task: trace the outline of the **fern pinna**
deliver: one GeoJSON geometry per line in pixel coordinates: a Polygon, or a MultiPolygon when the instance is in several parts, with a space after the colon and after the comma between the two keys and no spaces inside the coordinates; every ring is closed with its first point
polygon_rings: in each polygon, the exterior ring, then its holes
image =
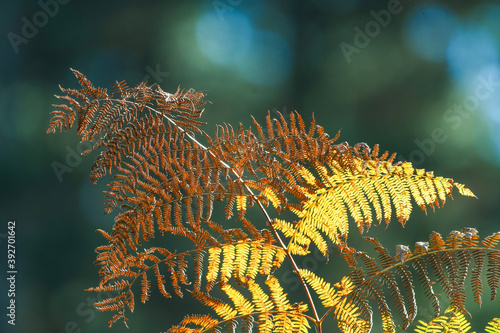
{"type": "Polygon", "coordinates": [[[404,227],[412,210],[412,198],[421,209],[440,207],[456,188],[461,195],[474,196],[470,190],[448,178],[437,177],[406,162],[395,162],[395,154],[380,153],[378,145],[336,143],[339,134],[332,138],[314,120],[308,125],[297,112],[288,118],[267,116],[265,126],[253,119],[254,128],[219,126],[212,136],[202,130],[203,92],[177,90],[173,95],[154,85],[141,84],[132,88],[124,82],[115,83],[111,91],[96,87],[81,73],[73,71],[81,85],[80,89],[62,89],[61,104],[56,105],[48,132],[67,130],[76,125],[81,141],[92,142],[92,150],[100,151],[91,170],[91,183],[109,174],[114,174],[106,192],[105,213],[117,212],[112,231],[99,230],[108,243],[96,248],[100,279],[99,285],[88,290],[115,294],[95,304],[99,310],[114,312],[110,325],[119,320],[128,321],[127,312],[134,310],[136,299],[133,287],[138,284],[140,302],[146,302],[155,288],[166,298],[181,297],[187,293],[213,310],[214,315],[189,315],[178,325],[172,327],[169,332],[257,332],[321,332],[324,320],[333,316],[342,332],[369,332],[373,327],[373,305],[382,319],[384,332],[393,332],[397,326],[395,313],[401,318],[401,327],[406,328],[416,318],[415,284],[420,283],[438,316],[441,310],[434,283],[439,283],[457,313],[465,313],[465,280],[470,271],[474,300],[481,305],[483,288],[481,275],[485,269],[492,300],[496,299],[500,276],[499,234],[487,237],[480,243],[477,231],[472,228],[452,233],[445,239],[434,232],[429,242],[418,242],[413,251],[407,246],[399,245],[394,256],[375,239],[367,238],[377,253],[377,258],[348,246],[349,220],[353,220],[360,232],[368,230],[373,223],[389,222],[393,214],[404,227]],[[351,272],[333,284],[315,273],[297,265],[295,257],[308,255],[315,247],[327,258],[332,244],[339,249],[351,272]],[[290,299],[276,274],[287,260],[299,278],[304,291],[304,303],[290,299]],[[159,233],[166,239],[162,246],[142,247],[159,233]],[[251,206],[261,212],[261,221],[249,221],[246,213],[251,206]],[[174,238],[189,240],[190,248],[181,250],[175,248],[174,238]],[[277,216],[287,211],[297,217],[292,221],[271,216],[271,211],[277,216]],[[228,223],[212,211],[223,206],[225,220],[236,220],[228,223]]]}

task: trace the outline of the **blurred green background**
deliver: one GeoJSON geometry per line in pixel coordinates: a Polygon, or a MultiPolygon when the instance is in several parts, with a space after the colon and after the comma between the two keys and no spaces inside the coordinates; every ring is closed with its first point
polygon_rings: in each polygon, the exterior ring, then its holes
{"type": "MultiPolygon", "coordinates": [[[[74,153],[81,148],[74,132],[52,135],[45,134],[58,86],[78,87],[69,67],[81,71],[96,85],[108,87],[116,81],[127,80],[132,86],[144,80],[159,83],[165,91],[174,91],[178,86],[206,91],[210,102],[204,114],[209,133],[220,122],[250,124],[250,114],[262,122],[268,112],[274,115],[298,110],[308,121],[313,117],[333,136],[341,128],[341,142],[379,144],[382,149],[397,152],[399,158],[465,184],[476,193],[478,200],[456,196],[444,209],[426,215],[416,208],[405,230],[395,221],[385,230],[383,226],[372,228],[369,234],[377,236],[391,250],[398,244],[408,244],[427,239],[432,230],[445,233],[468,226],[478,228],[483,236],[499,230],[500,102],[500,3],[490,1],[303,1],[258,1],[236,0],[195,1],[97,1],[41,0],[37,1],[2,1],[0,25],[3,36],[0,49],[0,230],[2,277],[5,273],[7,221],[16,220],[17,277],[16,286],[17,322],[15,327],[6,324],[7,282],[3,277],[0,281],[2,316],[0,332],[157,332],[179,322],[185,313],[203,313],[203,309],[187,298],[163,300],[154,289],[151,302],[137,306],[127,329],[119,322],[111,329],[106,328],[110,315],[96,311],[91,307],[93,295],[83,290],[98,283],[97,269],[93,266],[94,248],[104,242],[94,229],[111,230],[113,216],[103,216],[103,191],[106,181],[91,187],[88,176],[94,155],[74,158],[74,153]],[[54,163],[66,166],[68,171],[58,176],[54,170],[54,163]]],[[[499,304],[486,301],[481,312],[472,304],[470,308],[476,331],[481,331],[487,319],[500,313],[499,304]]],[[[322,261],[316,258],[299,264],[335,279],[340,277],[333,258],[322,270],[318,268],[322,261]]],[[[417,319],[431,320],[423,298],[417,319]]],[[[301,295],[292,279],[284,284],[295,297],[301,295]]],[[[489,291],[486,287],[484,299],[489,299],[489,291]]]]}

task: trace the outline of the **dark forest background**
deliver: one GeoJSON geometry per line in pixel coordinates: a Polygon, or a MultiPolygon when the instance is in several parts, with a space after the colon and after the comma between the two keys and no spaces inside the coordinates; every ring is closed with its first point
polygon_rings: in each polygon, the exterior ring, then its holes
{"type": "MultiPolygon", "coordinates": [[[[262,123],[268,112],[275,116],[297,110],[309,121],[313,117],[333,136],[341,128],[340,142],[376,144],[421,167],[465,184],[476,193],[478,200],[457,196],[442,209],[426,215],[416,208],[405,230],[395,220],[385,231],[383,226],[370,230],[391,250],[398,244],[411,244],[427,239],[432,230],[445,234],[454,229],[477,227],[483,236],[499,230],[500,196],[500,3],[492,1],[301,1],[258,1],[236,0],[198,1],[113,1],[42,0],[38,1],[2,1],[0,13],[0,256],[2,270],[0,282],[1,332],[159,332],[179,323],[185,313],[202,313],[205,309],[187,299],[163,300],[153,288],[152,301],[137,306],[127,329],[119,322],[111,329],[106,328],[110,315],[96,311],[91,307],[93,295],[83,290],[98,283],[97,268],[93,266],[94,248],[104,243],[96,228],[111,229],[113,216],[103,216],[103,196],[106,180],[92,187],[88,174],[95,155],[80,157],[75,153],[82,149],[74,132],[52,135],[45,134],[59,85],[76,88],[78,84],[68,68],[74,68],[84,73],[94,84],[107,87],[116,81],[127,80],[131,86],[145,80],[159,83],[165,91],[175,91],[178,86],[207,91],[208,105],[205,112],[208,133],[223,122],[250,124],[252,115],[262,123]],[[17,278],[16,283],[16,327],[7,325],[6,235],[8,221],[16,221],[17,278]],[[55,172],[55,166],[65,165],[63,174],[55,172]]],[[[500,312],[498,304],[486,302],[479,313],[472,303],[470,309],[475,331],[480,331],[487,319],[500,312]]],[[[319,272],[338,278],[334,258],[319,272]]],[[[423,297],[417,319],[430,320],[430,312],[423,297]]],[[[309,269],[318,269],[320,262],[315,260],[302,263],[309,269]]],[[[293,293],[294,282],[290,279],[289,291],[293,293]]]]}

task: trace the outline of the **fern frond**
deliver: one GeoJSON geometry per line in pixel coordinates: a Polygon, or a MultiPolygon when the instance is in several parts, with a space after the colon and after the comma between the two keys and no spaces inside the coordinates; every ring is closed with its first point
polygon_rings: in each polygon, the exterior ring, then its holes
{"type": "Polygon", "coordinates": [[[490,333],[500,333],[500,318],[493,318],[492,320],[488,322],[487,326],[485,328],[485,332],[490,333]]]}
{"type": "Polygon", "coordinates": [[[237,280],[243,280],[245,281],[254,280],[259,273],[266,276],[270,274],[271,269],[275,270],[280,267],[285,257],[285,251],[281,248],[270,244],[266,244],[263,240],[251,241],[244,241],[240,240],[237,244],[226,244],[219,247],[210,247],[209,252],[207,275],[207,292],[211,289],[220,276],[220,282],[227,283],[232,276],[237,280]]]}
{"type": "MultiPolygon", "coordinates": [[[[313,289],[315,291],[325,307],[334,307],[339,303],[341,298],[340,295],[337,295],[337,290],[327,282],[323,279],[312,272],[306,269],[300,269],[300,274],[313,289]]],[[[346,288],[345,292],[349,293],[353,290],[352,284],[348,278],[342,280],[342,286],[346,288]]]]}
{"type": "MultiPolygon", "coordinates": [[[[153,276],[160,294],[168,299],[172,297],[168,289],[169,284],[177,296],[183,297],[183,287],[191,285],[187,273],[188,263],[187,258],[192,257],[197,268],[193,270],[195,283],[193,287],[193,293],[200,292],[203,282],[208,293],[217,283],[225,285],[232,279],[248,284],[255,280],[258,275],[268,276],[270,271],[280,267],[285,257],[283,249],[269,243],[261,238],[255,240],[239,240],[232,243],[209,246],[184,252],[171,252],[166,249],[158,247],[153,247],[141,252],[137,252],[134,256],[130,255],[118,264],[111,266],[113,273],[108,272],[103,278],[99,286],[86,290],[95,292],[114,291],[126,299],[134,298],[132,288],[136,281],[141,283],[141,302],[144,303],[150,298],[152,281],[149,277],[153,276]],[[164,269],[169,270],[170,284],[165,280],[164,269]],[[203,275],[204,265],[207,270],[203,275]],[[206,258],[201,254],[208,253],[206,258]],[[124,271],[123,267],[128,267],[124,271]]],[[[126,302],[117,303],[118,299],[111,301],[118,306],[110,307],[99,307],[104,311],[119,311],[125,313],[126,307],[133,312],[133,307],[126,302]]]]}
{"type": "Polygon", "coordinates": [[[464,333],[469,332],[471,328],[469,323],[462,312],[456,311],[452,306],[446,310],[445,315],[435,318],[428,323],[426,323],[423,321],[419,321],[420,325],[416,326],[415,332],[420,333],[464,333]]]}
{"type": "Polygon", "coordinates": [[[188,333],[199,332],[211,327],[217,324],[218,322],[217,320],[208,315],[187,315],[178,326],[174,326],[168,331],[171,333],[188,333]],[[198,327],[196,328],[188,328],[188,325],[193,325],[198,327]]]}
{"type": "Polygon", "coordinates": [[[394,164],[388,161],[371,159],[352,158],[350,168],[345,168],[337,160],[332,160],[325,166],[318,164],[314,168],[320,177],[314,177],[312,173],[303,166],[299,168],[299,173],[309,187],[303,187],[302,192],[309,198],[298,208],[290,206],[290,210],[298,216],[299,220],[293,227],[280,223],[275,226],[291,239],[291,248],[295,254],[303,253],[309,242],[314,243],[326,257],[328,254],[326,241],[322,235],[323,233],[334,243],[344,247],[349,231],[349,217],[353,218],[361,233],[373,224],[372,206],[376,214],[376,219],[379,223],[383,218],[388,225],[392,212],[392,205],[400,223],[404,226],[409,217],[412,210],[411,197],[425,212],[428,205],[432,208],[439,207],[439,199],[443,205],[447,196],[451,196],[452,189],[456,187],[462,195],[473,196],[472,192],[451,179],[434,176],[432,172],[426,172],[421,169],[414,169],[409,162],[394,164]]]}
{"type": "MultiPolygon", "coordinates": [[[[417,310],[417,305],[415,298],[413,281],[418,280],[435,310],[436,315],[440,315],[440,305],[435,284],[440,284],[456,312],[467,313],[465,306],[467,297],[466,278],[470,273],[473,298],[477,303],[481,304],[482,287],[477,281],[484,271],[484,258],[492,258],[487,270],[487,280],[493,295],[499,286],[496,277],[496,269],[498,265],[495,260],[500,253],[500,249],[491,243],[496,234],[486,237],[481,243],[476,229],[472,228],[465,228],[460,231],[452,231],[445,240],[437,233],[431,233],[429,243],[418,241],[412,254],[406,246],[398,246],[396,255],[392,256],[376,239],[367,237],[366,240],[373,244],[378,255],[378,260],[369,256],[367,253],[348,248],[342,253],[347,264],[352,270],[350,274],[351,280],[355,287],[352,292],[354,303],[361,309],[366,308],[362,295],[366,295],[370,300],[376,304],[384,323],[385,330],[389,331],[395,326],[389,301],[395,306],[403,322],[402,328],[408,327],[415,318],[417,310]],[[413,272],[408,265],[412,264],[413,272]],[[487,243],[489,247],[482,246],[487,243]]],[[[461,322],[457,319],[451,325],[456,325],[461,322]]]]}
{"type": "Polygon", "coordinates": [[[204,293],[197,293],[193,295],[204,304],[211,307],[221,319],[217,320],[207,316],[199,317],[186,317],[180,325],[172,327],[168,332],[190,332],[188,325],[198,325],[199,320],[204,326],[195,332],[222,331],[230,323],[231,331],[241,326],[243,332],[251,332],[253,327],[258,327],[258,332],[279,332],[306,333],[310,327],[309,321],[313,319],[306,315],[307,306],[290,304],[277,278],[270,276],[264,281],[270,293],[264,291],[259,284],[252,280],[247,281],[246,285],[252,296],[251,300],[247,298],[234,287],[228,284],[220,284],[221,290],[235,306],[204,293]]]}
{"type": "Polygon", "coordinates": [[[353,303],[347,300],[344,296],[351,294],[354,288],[354,285],[348,277],[344,277],[341,281],[333,286],[312,272],[306,269],[300,269],[300,274],[313,289],[321,300],[324,307],[333,309],[333,315],[343,332],[365,332],[368,330],[369,324],[366,320],[360,319],[361,314],[358,307],[353,303]]]}
{"type": "Polygon", "coordinates": [[[94,183],[107,175],[113,175],[106,191],[105,213],[117,212],[111,232],[99,231],[108,243],[96,248],[101,283],[89,291],[117,293],[95,304],[99,310],[114,312],[110,325],[121,319],[126,323],[126,311],[134,311],[135,301],[133,287],[137,282],[141,302],[145,303],[156,288],[164,298],[182,297],[188,292],[216,313],[218,320],[208,316],[188,316],[177,326],[172,327],[171,332],[212,332],[241,330],[245,332],[308,332],[311,323],[320,329],[323,319],[332,312],[342,332],[369,332],[373,323],[370,302],[375,303],[382,318],[384,332],[392,332],[396,328],[391,307],[395,307],[405,329],[414,319],[417,311],[414,289],[414,277],[406,263],[411,263],[426,293],[438,313],[440,309],[430,273],[434,275],[457,310],[465,313],[465,280],[470,269],[474,299],[480,305],[483,288],[481,276],[485,266],[492,299],[497,297],[500,278],[499,233],[488,237],[481,242],[474,228],[450,234],[445,240],[438,234],[432,234],[429,244],[421,243],[412,254],[408,246],[399,245],[395,257],[374,238],[368,239],[378,254],[377,259],[348,247],[349,221],[353,219],[361,233],[376,221],[389,223],[393,211],[403,227],[410,215],[413,201],[424,210],[441,206],[456,187],[461,195],[473,196],[472,192],[459,183],[414,168],[409,162],[394,163],[395,156],[385,152],[380,156],[378,145],[335,143],[340,133],[331,139],[313,118],[308,125],[298,113],[272,118],[269,113],[263,126],[255,120],[252,128],[219,126],[211,137],[201,129],[204,92],[177,89],[175,93],[164,92],[160,87],[143,83],[131,88],[124,81],[118,82],[109,90],[96,87],[81,73],[73,71],[80,84],[80,89],[62,89],[61,104],[56,105],[48,132],[67,130],[75,126],[80,139],[91,143],[92,147],[85,152],[100,151],[91,170],[90,181],[94,183]],[[309,254],[311,243],[326,257],[329,253],[329,242],[339,246],[352,272],[334,286],[310,271],[298,267],[293,256],[309,254]],[[273,275],[285,259],[289,260],[306,293],[313,316],[307,315],[308,305],[291,304],[278,279],[273,275]],[[255,206],[263,213],[266,225],[263,229],[246,219],[248,211],[255,206]],[[270,217],[268,207],[280,214],[289,210],[299,219],[291,222],[270,217]],[[321,320],[308,288],[313,289],[327,310],[321,320]],[[158,234],[169,237],[168,247],[146,247],[158,234]],[[227,223],[211,218],[217,204],[222,208],[227,223]],[[221,292],[224,300],[213,297],[215,290],[221,292]],[[188,250],[173,247],[188,244],[192,247],[188,250]]]}

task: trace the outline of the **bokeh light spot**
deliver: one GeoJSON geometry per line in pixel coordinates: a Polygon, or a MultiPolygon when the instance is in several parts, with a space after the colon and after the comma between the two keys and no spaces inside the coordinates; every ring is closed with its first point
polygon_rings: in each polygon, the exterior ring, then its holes
{"type": "MultiPolygon", "coordinates": [[[[484,109],[486,114],[490,120],[500,126],[500,67],[497,65],[484,68],[479,75],[482,92],[484,95],[484,109]]],[[[500,131],[498,134],[500,138],[500,131]]]]}
{"type": "Polygon", "coordinates": [[[413,51],[423,58],[430,61],[439,62],[444,61],[446,57],[446,48],[449,40],[458,26],[457,20],[453,14],[449,10],[442,6],[438,5],[425,4],[417,8],[409,15],[405,31],[406,39],[413,51]]]}
{"type": "Polygon", "coordinates": [[[455,34],[451,37],[447,50],[447,62],[452,78],[464,87],[469,88],[471,83],[485,67],[497,65],[498,57],[498,53],[493,36],[485,29],[479,26],[469,26],[457,30],[455,34]]]}
{"type": "Polygon", "coordinates": [[[253,28],[248,17],[237,11],[233,10],[224,13],[224,18],[220,17],[214,10],[205,14],[198,20],[196,28],[196,35],[198,46],[202,53],[212,61],[217,64],[222,65],[230,65],[240,58],[247,50],[252,42],[253,28]]]}
{"type": "Polygon", "coordinates": [[[290,47],[287,41],[280,35],[273,31],[255,31],[253,43],[244,57],[240,58],[237,64],[238,73],[246,80],[252,83],[265,86],[278,84],[283,82],[289,75],[292,67],[292,55],[290,47]]]}
{"type": "Polygon", "coordinates": [[[484,111],[488,119],[490,130],[490,135],[496,150],[496,160],[497,164],[500,164],[500,66],[494,65],[483,69],[480,75],[480,81],[482,82],[484,97],[483,105],[484,111]]]}

